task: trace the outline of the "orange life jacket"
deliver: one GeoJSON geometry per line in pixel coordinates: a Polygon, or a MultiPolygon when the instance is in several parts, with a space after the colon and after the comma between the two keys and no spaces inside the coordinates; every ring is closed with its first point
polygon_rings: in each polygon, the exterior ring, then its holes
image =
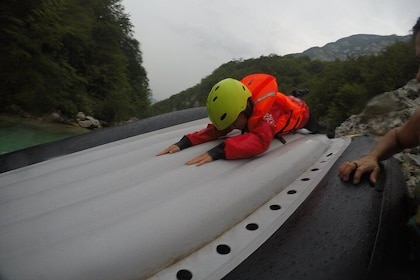
{"type": "Polygon", "coordinates": [[[267,74],[254,74],[244,77],[241,81],[252,93],[251,100],[253,104],[253,111],[251,116],[248,120],[247,126],[250,132],[257,124],[269,111],[275,102],[279,103],[284,111],[276,121],[276,134],[285,134],[291,131],[302,128],[307,122],[309,118],[309,109],[304,101],[301,100],[292,96],[287,96],[279,92],[278,91],[278,86],[275,77],[267,74]]]}

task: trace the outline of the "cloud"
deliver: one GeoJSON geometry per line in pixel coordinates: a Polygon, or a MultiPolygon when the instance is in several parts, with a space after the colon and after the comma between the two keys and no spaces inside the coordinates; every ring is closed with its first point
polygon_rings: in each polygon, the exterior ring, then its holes
{"type": "Polygon", "coordinates": [[[327,0],[314,1],[310,0],[266,0],[262,1],[238,0],[157,0],[151,1],[123,0],[122,2],[134,26],[135,37],[141,43],[144,65],[147,71],[154,97],[160,100],[193,86],[222,64],[234,59],[257,57],[274,53],[281,55],[300,52],[315,46],[321,46],[353,34],[407,35],[420,13],[417,0],[374,0],[370,1],[360,0],[347,1],[327,0]]]}

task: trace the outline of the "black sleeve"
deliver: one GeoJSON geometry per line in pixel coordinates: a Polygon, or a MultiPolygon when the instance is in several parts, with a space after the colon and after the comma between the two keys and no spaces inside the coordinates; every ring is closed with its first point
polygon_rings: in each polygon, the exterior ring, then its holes
{"type": "Polygon", "coordinates": [[[184,136],[183,135],[183,139],[182,137],[181,140],[174,144],[174,145],[178,146],[182,151],[184,149],[192,146],[192,144],[188,137],[184,136]]]}
{"type": "Polygon", "coordinates": [[[208,153],[212,158],[213,160],[224,159],[225,159],[225,151],[224,153],[225,143],[223,142],[221,143],[215,147],[208,151],[208,153]]]}

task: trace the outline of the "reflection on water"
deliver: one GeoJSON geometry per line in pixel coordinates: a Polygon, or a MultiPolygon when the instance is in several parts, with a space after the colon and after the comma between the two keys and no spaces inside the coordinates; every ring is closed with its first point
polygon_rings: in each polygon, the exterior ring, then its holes
{"type": "Polygon", "coordinates": [[[0,115],[0,154],[10,152],[32,146],[53,141],[88,132],[89,130],[77,127],[49,123],[45,123],[35,120],[10,116],[0,115]]]}

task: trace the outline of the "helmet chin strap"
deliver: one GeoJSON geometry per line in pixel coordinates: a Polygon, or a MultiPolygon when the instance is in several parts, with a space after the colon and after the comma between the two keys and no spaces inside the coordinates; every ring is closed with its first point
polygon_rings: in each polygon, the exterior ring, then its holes
{"type": "MultiPolygon", "coordinates": [[[[252,104],[250,97],[247,102],[247,104],[246,109],[242,112],[247,119],[251,117],[253,110],[253,102],[252,104]]],[[[244,134],[247,130],[248,132],[247,126],[245,126],[245,128],[241,130],[241,134],[244,134]]]]}
{"type": "Polygon", "coordinates": [[[248,118],[252,115],[253,109],[253,105],[249,97],[248,99],[246,109],[243,111],[244,115],[248,118]]]}

